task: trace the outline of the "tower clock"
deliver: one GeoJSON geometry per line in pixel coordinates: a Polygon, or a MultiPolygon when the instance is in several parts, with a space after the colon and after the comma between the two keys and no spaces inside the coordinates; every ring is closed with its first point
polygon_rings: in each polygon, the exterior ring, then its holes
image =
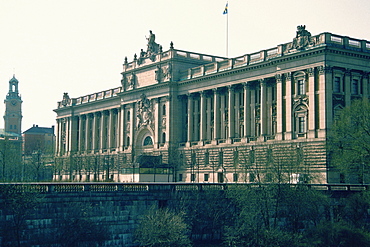
{"type": "Polygon", "coordinates": [[[9,90],[5,100],[4,99],[5,108],[4,123],[5,131],[8,132],[12,132],[20,135],[21,134],[22,112],[22,107],[21,109],[22,102],[21,98],[19,94],[18,87],[19,81],[15,78],[14,74],[13,77],[9,82],[9,90]]]}

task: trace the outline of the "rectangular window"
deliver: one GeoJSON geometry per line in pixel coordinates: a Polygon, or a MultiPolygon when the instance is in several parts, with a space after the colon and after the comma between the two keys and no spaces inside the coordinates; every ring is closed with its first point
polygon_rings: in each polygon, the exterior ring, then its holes
{"type": "Polygon", "coordinates": [[[209,174],[204,174],[204,180],[205,182],[209,181],[209,174]]]}
{"type": "Polygon", "coordinates": [[[233,159],[234,166],[238,166],[239,162],[239,153],[236,149],[234,152],[234,161],[233,159]]]}
{"type": "Polygon", "coordinates": [[[303,79],[299,79],[297,82],[297,95],[301,95],[305,94],[304,85],[304,81],[303,79]]]}
{"type": "Polygon", "coordinates": [[[191,175],[191,181],[194,182],[196,177],[196,176],[193,172],[191,175]]]}
{"type": "Polygon", "coordinates": [[[183,179],[183,174],[179,174],[179,178],[178,181],[182,181],[183,179]]]}
{"type": "Polygon", "coordinates": [[[251,173],[249,173],[249,182],[252,182],[250,183],[255,182],[255,174],[251,173]]]}
{"type": "Polygon", "coordinates": [[[359,93],[359,80],[357,79],[353,79],[352,82],[352,94],[354,95],[358,95],[359,93]]]}
{"type": "Polygon", "coordinates": [[[221,150],[219,153],[219,165],[223,165],[223,153],[221,150]]]}
{"type": "Polygon", "coordinates": [[[306,131],[305,117],[298,117],[298,133],[305,133],[306,131]]]}
{"type": "Polygon", "coordinates": [[[233,182],[238,182],[238,173],[233,173],[233,182]]]}
{"type": "Polygon", "coordinates": [[[192,165],[195,165],[196,163],[196,154],[197,153],[193,152],[191,154],[191,161],[192,165]]]}
{"type": "Polygon", "coordinates": [[[220,171],[217,175],[218,177],[218,181],[219,183],[223,183],[224,181],[224,174],[221,172],[220,171]]]}
{"type": "Polygon", "coordinates": [[[209,165],[209,152],[205,152],[204,156],[205,154],[204,159],[204,163],[205,165],[209,165]]]}
{"type": "Polygon", "coordinates": [[[342,91],[341,88],[341,77],[337,76],[335,77],[334,78],[333,92],[335,93],[340,93],[342,91]]]}
{"type": "Polygon", "coordinates": [[[249,157],[250,163],[254,163],[255,161],[255,152],[253,149],[249,151],[249,157]]]}

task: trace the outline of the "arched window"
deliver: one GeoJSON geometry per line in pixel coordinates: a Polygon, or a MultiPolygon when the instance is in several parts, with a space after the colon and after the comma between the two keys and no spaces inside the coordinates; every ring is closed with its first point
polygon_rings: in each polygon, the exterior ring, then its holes
{"type": "Polygon", "coordinates": [[[343,106],[341,105],[337,105],[334,107],[333,118],[334,116],[334,121],[337,121],[339,119],[342,109],[343,111],[343,106]]]}
{"type": "Polygon", "coordinates": [[[143,146],[148,146],[153,145],[153,141],[151,137],[149,136],[148,136],[144,139],[143,146]]]}
{"type": "Polygon", "coordinates": [[[302,71],[298,71],[300,72],[296,72],[293,76],[294,77],[295,89],[295,94],[298,95],[305,95],[306,93],[306,74],[302,71]]]}
{"type": "Polygon", "coordinates": [[[304,105],[300,105],[295,108],[295,127],[296,137],[305,137],[307,132],[307,107],[304,105]]]}
{"type": "Polygon", "coordinates": [[[166,104],[163,104],[162,109],[162,115],[165,116],[166,114],[166,104]]]}
{"type": "Polygon", "coordinates": [[[166,141],[166,134],[164,131],[162,134],[162,143],[165,143],[166,141]]]}

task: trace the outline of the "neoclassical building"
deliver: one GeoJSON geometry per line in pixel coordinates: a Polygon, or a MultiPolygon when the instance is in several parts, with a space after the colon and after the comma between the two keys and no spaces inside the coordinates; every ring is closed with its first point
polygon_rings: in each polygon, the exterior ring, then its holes
{"type": "Polygon", "coordinates": [[[369,96],[370,42],[329,33],[311,35],[304,26],[298,26],[295,36],[289,42],[272,48],[233,58],[220,57],[175,49],[172,41],[168,50],[163,51],[162,46],[156,43],[154,33],[150,33],[146,50],[142,49],[131,61],[124,60],[121,84],[112,89],[72,98],[66,92],[55,110],[57,117],[56,172],[55,179],[88,181],[97,180],[110,180],[124,182],[155,181],[198,182],[265,182],[282,181],[294,183],[332,183],[339,182],[340,175],[327,161],[325,146],[326,134],[339,111],[354,99],[369,96]]]}

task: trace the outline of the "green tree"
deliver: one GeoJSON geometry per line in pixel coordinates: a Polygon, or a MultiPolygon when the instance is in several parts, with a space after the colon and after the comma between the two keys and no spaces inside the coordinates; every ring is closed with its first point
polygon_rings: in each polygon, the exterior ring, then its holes
{"type": "Polygon", "coordinates": [[[225,242],[230,246],[304,246],[303,236],[300,232],[304,229],[315,226],[323,219],[328,200],[321,192],[309,189],[304,185],[298,185],[294,186],[287,184],[256,184],[252,185],[240,185],[234,186],[228,190],[228,196],[236,205],[233,224],[228,225],[225,229],[225,242]]]}
{"type": "Polygon", "coordinates": [[[191,246],[190,241],[187,235],[188,231],[188,225],[184,221],[181,215],[172,212],[168,209],[157,209],[153,207],[147,211],[148,212],[140,217],[137,228],[135,234],[135,242],[141,246],[152,247],[182,247],[191,246]]]}
{"type": "Polygon", "coordinates": [[[69,203],[63,218],[59,219],[57,231],[53,237],[58,239],[58,243],[65,247],[69,247],[98,246],[102,243],[108,238],[108,233],[105,226],[96,221],[92,220],[92,213],[93,209],[90,203],[77,202],[79,203],[69,203]]]}
{"type": "Polygon", "coordinates": [[[10,216],[7,219],[6,224],[1,227],[1,233],[3,240],[4,246],[21,246],[21,243],[24,237],[24,232],[27,227],[26,221],[31,218],[36,209],[38,204],[42,202],[42,197],[36,191],[30,190],[25,191],[25,187],[13,185],[7,186],[1,186],[0,195],[3,199],[0,205],[0,210],[5,212],[5,214],[10,216]]]}
{"type": "Polygon", "coordinates": [[[214,240],[214,244],[222,238],[224,225],[232,224],[231,217],[234,211],[233,206],[225,195],[224,191],[217,189],[213,190],[211,186],[207,189],[206,184],[201,191],[186,191],[178,192],[174,195],[175,199],[168,205],[179,213],[184,211],[184,220],[190,227],[190,235],[192,239],[195,242],[202,244],[210,239],[214,240]]]}
{"type": "Polygon", "coordinates": [[[353,102],[350,106],[344,108],[337,117],[328,135],[327,147],[330,154],[330,161],[331,165],[340,169],[342,173],[347,175],[347,177],[356,176],[358,179],[347,182],[365,182],[366,176],[370,169],[370,104],[368,100],[358,100],[353,102]]]}
{"type": "Polygon", "coordinates": [[[333,222],[335,223],[327,222],[322,222],[321,224],[314,228],[308,230],[305,235],[306,239],[308,239],[310,244],[307,246],[314,247],[343,247],[366,246],[370,246],[370,234],[362,229],[356,228],[350,226],[344,222],[333,222]]]}

